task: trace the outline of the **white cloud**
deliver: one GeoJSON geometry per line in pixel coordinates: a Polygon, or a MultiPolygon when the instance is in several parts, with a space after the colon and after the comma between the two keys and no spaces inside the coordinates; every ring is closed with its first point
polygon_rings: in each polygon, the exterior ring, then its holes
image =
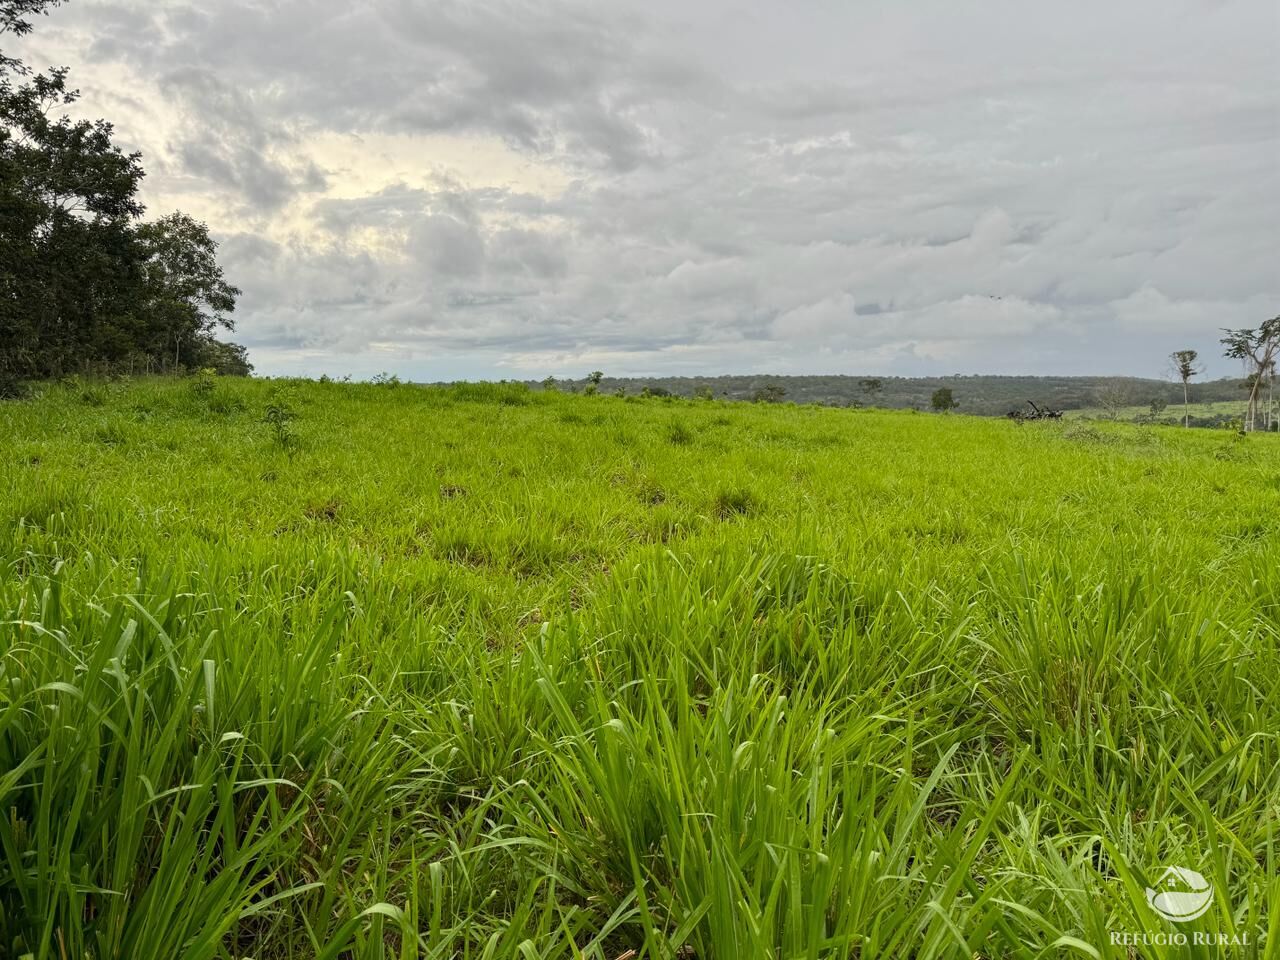
{"type": "Polygon", "coordinates": [[[1000,0],[978,7],[941,3],[767,7],[714,2],[586,3],[282,3],[78,0],[57,10],[25,44],[34,62],[69,62],[87,110],[113,118],[121,141],[146,152],[146,200],[157,213],[179,206],[208,219],[222,238],[230,278],[245,290],[238,331],[263,372],[393,368],[408,376],[664,371],[1152,373],[1169,350],[1192,346],[1214,357],[1219,326],[1251,325],[1279,310],[1280,98],[1273,71],[1280,44],[1273,5],[1262,0],[1105,3],[1035,6],[1000,0]]]}

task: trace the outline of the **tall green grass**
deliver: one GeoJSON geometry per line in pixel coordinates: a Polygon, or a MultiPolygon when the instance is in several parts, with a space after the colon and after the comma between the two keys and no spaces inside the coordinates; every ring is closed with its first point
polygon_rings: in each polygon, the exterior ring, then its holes
{"type": "Polygon", "coordinates": [[[512,384],[428,389],[401,385],[155,380],[108,387],[58,386],[0,412],[0,958],[500,958],[1265,957],[1280,896],[1276,832],[1280,798],[1280,446],[1273,437],[1116,425],[1014,424],[963,417],[534,393],[512,384]],[[1213,908],[1193,923],[1174,925],[1150,911],[1143,891],[1168,864],[1196,868],[1214,883],[1213,908]],[[1229,948],[1158,942],[1197,931],[1248,939],[1229,948]],[[1149,944],[1114,946],[1113,932],[1148,934],[1149,944]]]}

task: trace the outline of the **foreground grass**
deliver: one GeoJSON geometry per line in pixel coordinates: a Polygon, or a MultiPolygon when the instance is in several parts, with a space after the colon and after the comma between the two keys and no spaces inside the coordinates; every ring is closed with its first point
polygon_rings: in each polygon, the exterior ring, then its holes
{"type": "Polygon", "coordinates": [[[1280,794],[1280,444],[1272,437],[1107,425],[1027,424],[897,413],[530,394],[516,388],[154,381],[125,387],[63,386],[0,410],[0,956],[89,958],[480,957],[698,958],[1266,956],[1269,920],[1280,906],[1276,831],[1280,794]],[[1166,864],[1192,866],[1214,882],[1214,904],[1201,919],[1175,927],[1148,910],[1144,890],[1166,864]],[[1149,935],[1199,931],[1248,938],[1244,946],[1112,945],[1112,930],[1149,935]]]}

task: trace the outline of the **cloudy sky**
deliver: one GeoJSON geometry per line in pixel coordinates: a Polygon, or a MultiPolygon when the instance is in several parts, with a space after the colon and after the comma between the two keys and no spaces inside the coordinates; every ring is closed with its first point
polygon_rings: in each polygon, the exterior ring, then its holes
{"type": "MultiPolygon", "coordinates": [[[[931,374],[994,372],[1162,375],[1169,351],[1191,346],[1216,357],[1217,327],[1251,325],[1280,312],[1280,5],[1271,0],[1085,0],[1052,3],[861,0],[460,3],[443,0],[73,0],[40,23],[21,51],[38,65],[68,63],[85,112],[114,121],[120,142],[144,152],[149,213],[183,209],[208,221],[220,240],[229,278],[244,290],[236,329],[261,374],[396,372],[415,379],[729,372],[931,374]]],[[[1219,359],[1209,372],[1233,375],[1235,366],[1219,359]]]]}

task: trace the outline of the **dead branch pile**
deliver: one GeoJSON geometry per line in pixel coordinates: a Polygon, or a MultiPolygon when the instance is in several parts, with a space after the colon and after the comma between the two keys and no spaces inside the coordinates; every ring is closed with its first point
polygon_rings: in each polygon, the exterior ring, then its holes
{"type": "Polygon", "coordinates": [[[1008,418],[1020,424],[1026,421],[1045,420],[1061,420],[1064,411],[1039,407],[1034,401],[1028,400],[1026,402],[1029,409],[1011,411],[1007,414],[1008,418]]]}

